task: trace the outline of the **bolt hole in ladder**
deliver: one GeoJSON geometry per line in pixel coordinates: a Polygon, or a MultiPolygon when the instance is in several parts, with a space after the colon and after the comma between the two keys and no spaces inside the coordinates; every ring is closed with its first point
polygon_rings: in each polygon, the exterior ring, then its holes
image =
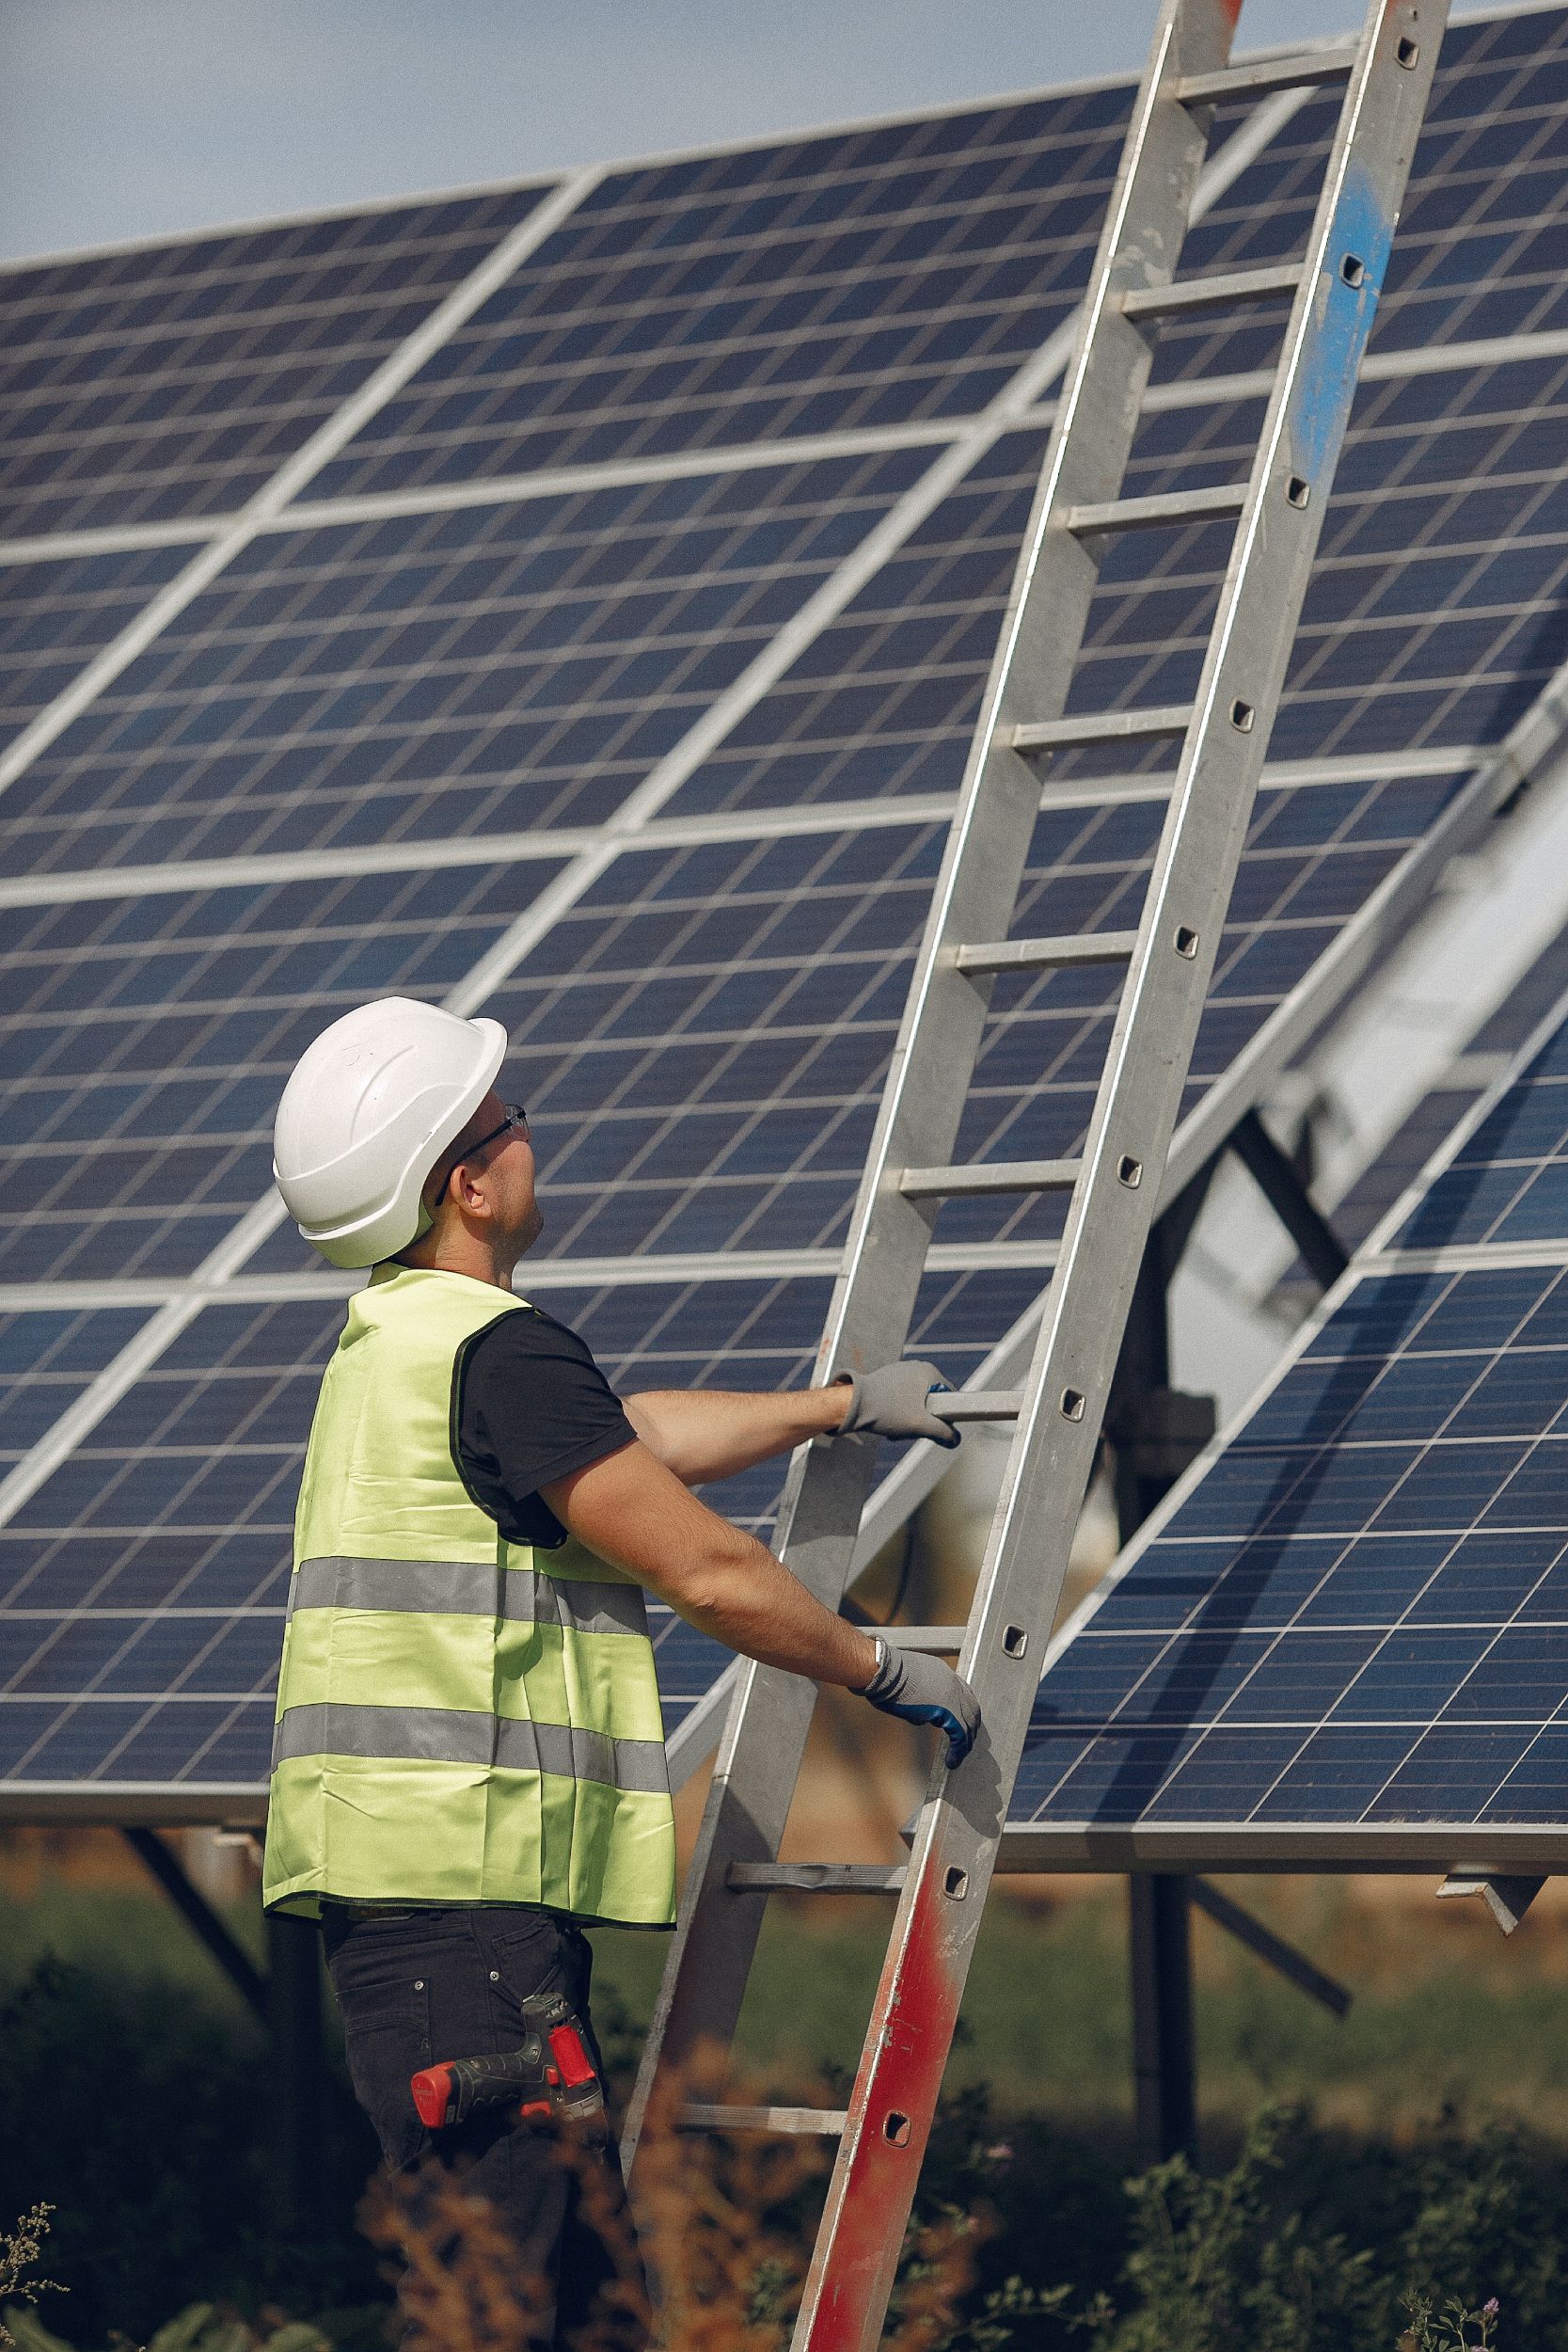
{"type": "MultiPolygon", "coordinates": [[[[893,1632],[911,1647],[957,1646],[984,1719],[980,1740],[955,1773],[934,1765],[906,1867],[890,1870],[776,1861],[816,1699],[810,1682],[743,1663],[626,2136],[634,2196],[636,2150],[650,2091],[708,2046],[731,2042],[768,1891],[890,1892],[898,1898],[894,1930],[847,2109],[687,2107],[687,2127],[825,2133],[840,2142],[793,2344],[796,2352],[867,2352],[878,2341],[1095,1447],[1446,18],[1446,0],[1377,0],[1357,42],[1239,66],[1228,63],[1240,0],[1163,0],[829,1313],[819,1372],[865,1367],[903,1353],[940,1203],[998,1193],[1067,1195],[1064,1235],[1025,1388],[953,1400],[953,1417],[1015,1423],[970,1623],[893,1632]],[[1069,749],[1164,738],[1180,742],[1139,929],[1081,938],[1009,936],[1042,792],[1041,757],[1069,749]],[[1078,1158],[961,1164],[953,1157],[996,975],[1123,966],[1122,989],[1086,1138],[1078,1158]],[[1120,496],[1162,321],[1288,297],[1291,306],[1252,473],[1243,485],[1141,498],[1120,496]],[[1102,555],[1121,532],[1229,518],[1235,535],[1195,700],[1180,706],[1066,716],[1102,555]],[[1291,87],[1343,87],[1340,117],[1304,259],[1179,281],[1175,274],[1217,103],[1291,87]]],[[[847,1580],[876,1449],[863,1439],[805,1448],[793,1461],[778,1526],[778,1549],[811,1589],[838,1607],[847,1580]]]]}

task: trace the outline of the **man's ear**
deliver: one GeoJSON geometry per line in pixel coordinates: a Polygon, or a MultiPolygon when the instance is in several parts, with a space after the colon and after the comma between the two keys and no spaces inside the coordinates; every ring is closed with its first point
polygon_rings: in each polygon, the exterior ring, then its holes
{"type": "Polygon", "coordinates": [[[483,1184],[483,1171],[471,1172],[467,1162],[460,1162],[454,1171],[448,1197],[457,1199],[458,1204],[467,1215],[487,1220],[493,1212],[492,1204],[483,1184]]]}

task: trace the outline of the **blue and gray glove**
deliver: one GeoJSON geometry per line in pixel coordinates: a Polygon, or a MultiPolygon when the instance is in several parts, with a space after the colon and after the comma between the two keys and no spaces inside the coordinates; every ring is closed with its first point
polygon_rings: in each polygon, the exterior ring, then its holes
{"type": "Polygon", "coordinates": [[[862,1694],[876,1708],[910,1723],[933,1724],[946,1735],[948,1769],[956,1769],[972,1751],[980,1723],[979,1704],[969,1685],[941,1659],[921,1652],[897,1650],[877,1636],[878,1666],[862,1694]]]}
{"type": "Polygon", "coordinates": [[[926,1438],[948,1450],[958,1446],[960,1432],[948,1422],[930,1411],[928,1398],[934,1392],[947,1393],[947,1386],[937,1365],[924,1360],[902,1360],[859,1375],[841,1374],[838,1380],[851,1387],[850,1404],[837,1435],[863,1434],[902,1439],[926,1438]]]}

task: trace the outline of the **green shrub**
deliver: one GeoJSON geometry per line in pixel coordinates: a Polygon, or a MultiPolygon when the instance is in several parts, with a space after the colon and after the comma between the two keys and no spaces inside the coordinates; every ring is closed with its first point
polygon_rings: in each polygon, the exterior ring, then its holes
{"type": "MultiPolygon", "coordinates": [[[[1498,2352],[1568,2352],[1568,2179],[1561,2152],[1513,2127],[1493,2126],[1471,2137],[1450,2117],[1414,2149],[1354,2142],[1314,2126],[1303,2108],[1280,2106],[1259,2115],[1228,2169],[1207,2178],[1180,2157],[1126,2183],[1132,2240],[1114,2293],[1087,2291],[1081,2273],[1062,2324],[1084,2330],[1097,2352],[1454,2352],[1496,2343],[1498,2352]]],[[[1061,2341],[1045,2331],[1019,2343],[1061,2341]]]]}
{"type": "Polygon", "coordinates": [[[99,2344],[115,2329],[143,2344],[174,2306],[202,2300],[254,2309],[272,2301],[294,2312],[366,2301],[379,2293],[374,2258],[353,2228],[353,2210],[375,2154],[369,2134],[335,2144],[318,2236],[301,2244],[278,2231],[272,2218],[264,2037],[248,2017],[170,1996],[153,1979],[118,1980],[45,1957],[0,2006],[0,2215],[20,2213],[43,2199],[55,2208],[48,2249],[50,2274],[70,2295],[52,2298],[49,2316],[76,2344],[99,2344]]]}
{"type": "MultiPolygon", "coordinates": [[[[154,2331],[145,2352],[370,2352],[385,2347],[385,2309],[326,2313],[320,2320],[253,2326],[235,2311],[198,2302],[154,2331]]],[[[17,2352],[74,2352],[71,2344],[45,2328],[31,2311],[8,2309],[5,2315],[17,2352]]]]}
{"type": "Polygon", "coordinates": [[[1279,2108],[1259,2117],[1229,2171],[1206,2179],[1180,2156],[1127,2184],[1134,2244],[1123,2268],[1123,2286],[1132,2294],[1132,2309],[1119,2315],[1106,2302],[1091,2306],[1088,2332],[1099,2352],[1328,2352],[1378,2342],[1378,2288],[1370,2249],[1354,2249],[1328,2214],[1304,2209],[1303,2190],[1317,2169],[1302,2117],[1279,2108]]]}

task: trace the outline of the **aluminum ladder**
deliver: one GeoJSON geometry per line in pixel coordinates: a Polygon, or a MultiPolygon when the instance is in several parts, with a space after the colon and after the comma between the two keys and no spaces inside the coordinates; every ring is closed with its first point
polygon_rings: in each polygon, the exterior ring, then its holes
{"type": "MultiPolygon", "coordinates": [[[[1241,0],[1163,0],[916,967],[822,1343],[818,1377],[896,1359],[903,1352],[940,1202],[978,1194],[1067,1192],[1066,1226],[1026,1385],[1019,1394],[955,1400],[961,1415],[1017,1422],[959,1661],[984,1709],[981,1740],[956,1774],[936,1762],[903,1869],[776,1862],[816,1696],[807,1680],[743,1661],[626,2132],[634,2196],[638,2138],[655,2081],[733,2037],[769,1889],[895,1890],[896,1916],[847,2112],[688,2107],[686,2125],[828,2131],[840,2142],[793,2344],[798,2352],[866,2352],[878,2343],[1139,1264],[1160,1197],[1163,1171],[1446,18],[1446,0],[1374,0],[1358,40],[1233,67],[1227,61],[1241,0]],[[952,1161],[995,975],[1124,964],[1117,1012],[1081,1157],[955,1166],[952,1161]],[[1180,738],[1166,814],[1137,931],[1037,939],[1008,936],[1043,789],[1039,761],[1067,747],[1134,743],[1180,738]],[[1233,546],[1193,704],[1065,716],[1101,562],[1117,532],[1233,517],[1233,546]],[[1145,498],[1120,495],[1161,323],[1268,298],[1292,302],[1261,436],[1246,484],[1145,498]],[[1175,279],[1216,102],[1311,86],[1344,87],[1341,113],[1305,258],[1290,264],[1175,279]]],[[[792,1463],[775,1541],[793,1571],[832,1608],[842,1601],[876,1447],[850,1440],[802,1448],[792,1463]]]]}

